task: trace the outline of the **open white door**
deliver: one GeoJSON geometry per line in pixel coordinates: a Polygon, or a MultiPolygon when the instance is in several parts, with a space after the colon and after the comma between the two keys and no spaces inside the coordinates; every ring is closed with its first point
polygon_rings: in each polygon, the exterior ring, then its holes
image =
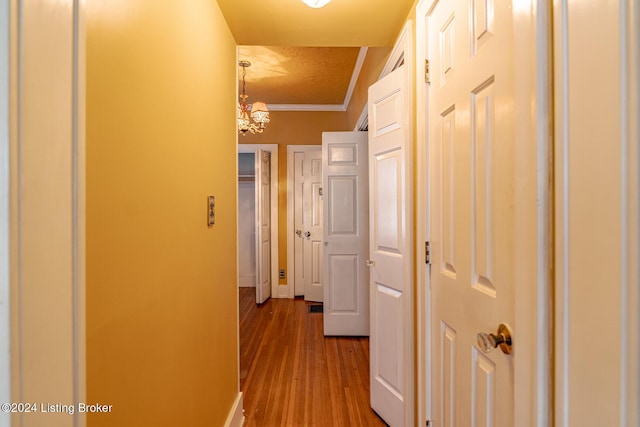
{"type": "Polygon", "coordinates": [[[323,247],[322,243],[323,235],[322,227],[323,223],[322,194],[322,150],[317,150],[306,152],[303,164],[303,224],[302,228],[304,273],[304,298],[306,301],[323,302],[323,296],[322,275],[323,247]]]}
{"type": "MultiPolygon", "coordinates": [[[[494,349],[491,334],[498,335],[498,326],[504,323],[513,333],[515,273],[514,158],[515,138],[514,125],[513,14],[511,2],[439,0],[428,14],[428,57],[431,65],[429,95],[429,137],[432,258],[431,277],[432,419],[439,426],[479,426],[514,427],[514,354],[507,354],[507,346],[494,349]]],[[[529,227],[536,227],[535,216],[531,214],[529,227]]]]}
{"type": "Polygon", "coordinates": [[[324,335],[369,336],[369,272],[365,261],[368,257],[369,245],[368,197],[367,132],[323,132],[322,153],[323,189],[324,195],[323,212],[325,220],[324,229],[324,254],[323,258],[324,278],[324,335]]]}
{"type": "Polygon", "coordinates": [[[256,302],[260,304],[266,301],[271,295],[271,231],[270,184],[271,180],[270,173],[271,165],[270,160],[270,153],[257,148],[255,157],[256,171],[256,201],[255,205],[256,217],[256,246],[257,260],[256,273],[257,280],[256,293],[256,302]]]}
{"type": "Polygon", "coordinates": [[[408,79],[406,65],[392,72],[370,87],[368,113],[369,119],[370,255],[370,283],[371,337],[370,344],[371,370],[371,406],[391,427],[413,426],[413,303],[412,282],[413,260],[412,252],[413,238],[411,233],[412,221],[412,181],[411,168],[412,162],[411,129],[409,123],[411,95],[407,94],[408,79]]]}

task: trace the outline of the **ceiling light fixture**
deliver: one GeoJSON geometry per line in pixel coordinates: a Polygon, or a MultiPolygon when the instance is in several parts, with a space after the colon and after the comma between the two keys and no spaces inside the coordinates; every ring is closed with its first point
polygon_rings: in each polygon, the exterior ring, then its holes
{"type": "Polygon", "coordinates": [[[321,8],[328,4],[331,0],[301,0],[308,6],[314,8],[321,8]]]}
{"type": "Polygon", "coordinates": [[[242,77],[242,92],[240,96],[240,101],[237,107],[237,125],[238,131],[244,136],[248,130],[253,134],[263,132],[266,124],[270,122],[269,113],[267,106],[264,102],[254,102],[251,106],[245,102],[248,97],[245,91],[245,83],[246,69],[252,65],[247,61],[239,61],[238,65],[243,68],[242,77]],[[253,118],[253,124],[251,121],[253,118]]]}

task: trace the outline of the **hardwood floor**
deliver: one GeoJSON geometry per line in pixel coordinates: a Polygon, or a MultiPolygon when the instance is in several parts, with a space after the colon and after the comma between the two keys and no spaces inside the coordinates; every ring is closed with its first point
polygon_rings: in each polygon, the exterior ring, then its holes
{"type": "Polygon", "coordinates": [[[322,314],[308,313],[307,303],[302,300],[270,299],[261,306],[255,305],[255,288],[240,288],[240,363],[241,389],[244,394],[245,426],[386,426],[370,407],[369,396],[369,338],[344,338],[334,337],[324,338],[322,314]]]}

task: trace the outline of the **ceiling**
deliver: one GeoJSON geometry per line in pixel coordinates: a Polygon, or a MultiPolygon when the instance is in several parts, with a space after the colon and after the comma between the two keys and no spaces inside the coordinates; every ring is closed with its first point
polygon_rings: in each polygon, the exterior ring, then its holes
{"type": "MultiPolygon", "coordinates": [[[[307,7],[301,0],[217,0],[222,12],[239,47],[239,59],[249,61],[252,65],[246,71],[246,92],[249,97],[247,102],[262,101],[268,103],[271,108],[287,110],[305,109],[318,110],[342,110],[347,99],[352,78],[356,76],[366,52],[359,47],[391,47],[407,17],[415,0],[333,0],[320,10],[307,7]]],[[[243,68],[238,67],[239,77],[243,68]]]]}

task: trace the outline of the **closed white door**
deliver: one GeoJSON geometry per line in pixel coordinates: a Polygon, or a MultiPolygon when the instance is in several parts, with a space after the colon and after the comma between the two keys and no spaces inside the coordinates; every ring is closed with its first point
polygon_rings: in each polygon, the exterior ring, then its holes
{"type": "Polygon", "coordinates": [[[428,90],[431,223],[431,277],[432,419],[437,426],[514,427],[514,354],[505,354],[500,348],[488,350],[478,339],[478,333],[484,333],[485,343],[492,343],[490,333],[497,335],[499,324],[505,324],[513,333],[515,270],[514,239],[514,105],[512,4],[508,1],[476,0],[439,0],[428,14],[427,44],[430,67],[430,85],[428,90]]]}
{"type": "Polygon", "coordinates": [[[304,275],[304,298],[306,301],[323,302],[323,295],[322,276],[323,246],[322,241],[323,237],[322,180],[322,149],[305,152],[305,159],[303,165],[303,223],[302,227],[304,275]]]}
{"type": "Polygon", "coordinates": [[[269,152],[258,149],[256,152],[256,203],[255,205],[257,230],[256,241],[257,264],[256,267],[257,283],[256,292],[256,302],[260,304],[266,301],[271,295],[271,243],[270,239],[271,233],[270,184],[271,180],[270,173],[271,165],[269,152]]]}
{"type": "Polygon", "coordinates": [[[324,273],[324,335],[369,336],[369,272],[366,262],[369,250],[368,191],[368,166],[367,149],[368,141],[366,132],[324,132],[323,136],[322,157],[323,185],[324,249],[323,263],[324,273]]]}
{"type": "Polygon", "coordinates": [[[406,66],[402,66],[370,87],[368,112],[369,121],[370,253],[370,309],[371,321],[370,356],[371,406],[391,427],[413,426],[413,308],[412,277],[413,262],[412,253],[413,238],[411,234],[412,216],[412,177],[411,173],[412,155],[409,120],[410,110],[408,104],[411,98],[407,91],[408,80],[406,66]]]}

